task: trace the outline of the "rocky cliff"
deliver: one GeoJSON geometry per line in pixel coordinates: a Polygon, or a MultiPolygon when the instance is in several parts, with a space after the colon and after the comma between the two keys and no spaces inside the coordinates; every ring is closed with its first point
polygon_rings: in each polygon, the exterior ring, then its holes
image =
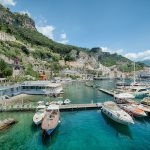
{"type": "Polygon", "coordinates": [[[0,22],[3,23],[8,24],[12,26],[19,27],[27,28],[32,30],[36,30],[34,21],[26,14],[14,13],[13,13],[7,8],[8,9],[4,8],[0,3],[0,22]]]}

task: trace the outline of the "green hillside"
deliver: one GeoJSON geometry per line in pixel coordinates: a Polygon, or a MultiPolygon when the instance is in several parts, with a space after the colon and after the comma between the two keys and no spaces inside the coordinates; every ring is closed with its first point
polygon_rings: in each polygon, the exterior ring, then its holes
{"type": "MultiPolygon", "coordinates": [[[[79,47],[70,45],[66,45],[58,43],[48,38],[40,33],[36,30],[34,21],[26,14],[13,13],[8,9],[0,5],[0,12],[1,16],[0,21],[0,30],[5,32],[11,35],[15,36],[15,37],[17,41],[15,42],[8,42],[0,41],[0,53],[4,55],[13,60],[17,57],[24,66],[26,67],[25,61],[22,60],[26,56],[31,56],[35,59],[39,59],[42,60],[47,61],[47,65],[51,65],[49,66],[53,68],[61,69],[61,67],[58,62],[60,60],[70,61],[74,61],[78,58],[78,54],[82,51],[86,53],[90,56],[94,56],[97,60],[99,62],[104,65],[109,67],[114,65],[122,71],[132,71],[132,61],[120,55],[116,54],[111,54],[107,52],[102,52],[101,48],[91,48],[93,49],[83,48],[79,47]],[[77,55],[72,57],[71,53],[72,49],[77,51],[77,55]]],[[[143,63],[139,63],[136,65],[137,70],[142,69],[144,65],[143,63]]]]}

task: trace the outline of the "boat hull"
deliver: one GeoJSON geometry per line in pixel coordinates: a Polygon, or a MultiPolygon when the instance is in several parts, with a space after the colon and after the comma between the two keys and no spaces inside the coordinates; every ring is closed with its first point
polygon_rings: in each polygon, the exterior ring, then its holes
{"type": "Polygon", "coordinates": [[[126,112],[131,116],[136,117],[145,117],[147,115],[145,113],[143,114],[137,112],[127,109],[126,109],[122,107],[122,109],[126,112]]]}
{"type": "Polygon", "coordinates": [[[38,115],[35,114],[33,118],[33,121],[35,125],[40,125],[41,124],[44,117],[44,113],[42,113],[42,114],[38,116],[38,115]]]}
{"type": "Polygon", "coordinates": [[[35,125],[40,125],[42,122],[42,120],[38,121],[33,121],[35,125]]]}
{"type": "Polygon", "coordinates": [[[102,109],[102,111],[107,117],[120,124],[125,125],[130,125],[131,123],[124,121],[126,120],[121,120],[119,119],[115,116],[113,114],[109,113],[104,109],[102,109]]]}
{"type": "Polygon", "coordinates": [[[47,135],[49,135],[49,136],[54,132],[56,128],[52,128],[54,129],[46,130],[47,135]]]}

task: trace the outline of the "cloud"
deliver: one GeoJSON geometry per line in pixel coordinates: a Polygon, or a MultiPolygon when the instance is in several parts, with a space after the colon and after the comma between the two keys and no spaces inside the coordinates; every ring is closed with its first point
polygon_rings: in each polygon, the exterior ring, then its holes
{"type": "Polygon", "coordinates": [[[114,53],[121,54],[125,51],[122,49],[118,49],[114,50],[107,47],[101,47],[102,51],[105,52],[110,52],[112,54],[114,53]]]}
{"type": "Polygon", "coordinates": [[[44,26],[48,24],[47,21],[47,19],[41,15],[34,17],[34,19],[37,25],[40,26],[44,26]]]}
{"type": "Polygon", "coordinates": [[[60,33],[60,38],[62,39],[66,39],[67,38],[66,33],[62,33],[61,35],[60,33]]]}
{"type": "Polygon", "coordinates": [[[12,0],[0,0],[0,2],[2,5],[9,6],[7,5],[15,6],[16,5],[16,1],[12,0]]]}
{"type": "Polygon", "coordinates": [[[60,39],[59,43],[65,44],[69,42],[69,39],[68,41],[66,33],[61,33],[60,35],[60,39]]]}
{"type": "Polygon", "coordinates": [[[54,35],[55,27],[51,25],[46,25],[44,26],[38,26],[36,27],[39,32],[51,39],[54,39],[54,35]]]}
{"type": "Polygon", "coordinates": [[[125,58],[126,57],[133,60],[143,60],[150,59],[150,50],[144,50],[146,51],[135,53],[129,53],[125,54],[125,58]]]}
{"type": "Polygon", "coordinates": [[[27,10],[23,11],[20,11],[20,14],[26,14],[30,17],[31,17],[31,13],[27,10]]]}

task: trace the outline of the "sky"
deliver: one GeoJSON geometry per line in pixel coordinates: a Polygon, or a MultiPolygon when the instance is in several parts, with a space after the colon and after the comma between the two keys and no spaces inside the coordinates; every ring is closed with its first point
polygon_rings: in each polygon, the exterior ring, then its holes
{"type": "Polygon", "coordinates": [[[7,7],[9,7],[11,11],[16,12],[24,13],[28,13],[30,17],[34,19],[36,26],[37,30],[55,41],[66,44],[74,45],[87,48],[97,47],[101,47],[104,51],[115,52],[133,60],[141,60],[150,59],[150,0],[0,0],[0,3],[7,7]]]}

